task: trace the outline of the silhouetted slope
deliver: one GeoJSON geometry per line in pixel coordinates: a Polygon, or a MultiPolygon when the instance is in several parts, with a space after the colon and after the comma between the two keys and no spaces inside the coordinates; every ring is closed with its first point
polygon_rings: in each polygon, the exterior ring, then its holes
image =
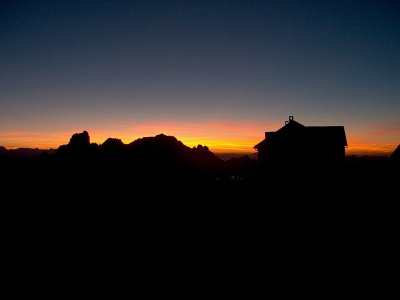
{"type": "Polygon", "coordinates": [[[126,161],[128,147],[119,139],[113,138],[108,138],[104,143],[100,145],[99,150],[99,155],[101,160],[105,163],[122,163],[125,159],[126,161]]]}
{"type": "Polygon", "coordinates": [[[23,160],[32,160],[37,159],[44,153],[52,154],[54,151],[53,149],[47,150],[27,148],[9,149],[9,150],[2,146],[0,146],[0,159],[4,159],[23,160]]]}
{"type": "Polygon", "coordinates": [[[101,148],[107,151],[117,151],[121,150],[126,146],[120,139],[114,138],[108,138],[102,145],[101,143],[101,148]]]}
{"type": "Polygon", "coordinates": [[[170,163],[174,164],[180,162],[185,159],[190,150],[190,148],[186,146],[181,142],[174,137],[161,134],[154,137],[147,137],[141,138],[129,144],[128,147],[130,154],[135,156],[136,159],[142,161],[164,163],[170,163]]]}
{"type": "Polygon", "coordinates": [[[207,146],[198,145],[197,147],[193,147],[191,152],[193,164],[199,167],[205,168],[220,167],[222,166],[223,162],[220,158],[218,158],[215,154],[211,152],[207,146]]]}
{"type": "Polygon", "coordinates": [[[400,143],[398,146],[391,155],[391,159],[398,161],[400,161],[400,143]]]}
{"type": "Polygon", "coordinates": [[[167,170],[177,176],[181,172],[186,175],[199,175],[216,176],[222,167],[222,161],[218,158],[206,147],[200,145],[192,148],[188,147],[174,137],[161,134],[154,137],[147,137],[136,140],[128,145],[128,156],[129,160],[134,162],[140,166],[165,171],[167,170]]]}

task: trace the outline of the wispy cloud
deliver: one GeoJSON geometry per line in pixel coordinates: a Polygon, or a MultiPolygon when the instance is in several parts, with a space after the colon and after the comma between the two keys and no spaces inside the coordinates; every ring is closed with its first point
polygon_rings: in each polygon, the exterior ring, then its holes
{"type": "Polygon", "coordinates": [[[368,130],[369,134],[374,135],[392,135],[396,134],[398,135],[400,141],[400,121],[395,121],[397,122],[391,122],[379,124],[369,128],[368,130]]]}
{"type": "Polygon", "coordinates": [[[350,145],[346,152],[347,152],[348,155],[390,155],[394,150],[397,146],[399,144],[393,143],[367,143],[360,141],[354,140],[348,145],[350,145]]]}
{"type": "Polygon", "coordinates": [[[349,146],[347,150],[347,154],[368,155],[390,155],[400,142],[400,121],[394,121],[392,122],[385,122],[370,124],[356,130],[348,129],[348,142],[349,146]]]}

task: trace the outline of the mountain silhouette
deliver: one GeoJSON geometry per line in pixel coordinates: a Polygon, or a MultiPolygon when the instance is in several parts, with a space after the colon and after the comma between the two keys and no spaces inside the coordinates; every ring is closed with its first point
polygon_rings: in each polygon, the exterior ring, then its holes
{"type": "Polygon", "coordinates": [[[60,146],[55,152],[56,158],[60,159],[72,161],[83,160],[95,160],[96,156],[98,145],[94,143],[90,144],[90,137],[88,131],[84,131],[80,133],[73,134],[68,144],[60,146]]]}
{"type": "MultiPolygon", "coordinates": [[[[187,188],[195,183],[197,192],[202,190],[198,185],[218,186],[222,188],[220,197],[238,196],[237,186],[243,191],[243,198],[249,197],[249,192],[262,195],[260,199],[269,199],[273,193],[283,193],[295,197],[307,191],[307,197],[320,197],[325,194],[317,192],[321,188],[338,197],[346,188],[360,196],[362,191],[369,195],[384,193],[383,186],[396,186],[387,184],[395,181],[398,176],[399,147],[392,153],[392,159],[385,157],[349,157],[344,163],[334,167],[328,164],[323,164],[317,169],[299,165],[287,165],[283,168],[269,168],[258,161],[245,156],[232,158],[224,161],[211,152],[207,146],[200,145],[190,148],[175,137],[162,134],[150,137],[144,137],[127,144],[116,138],[109,138],[101,144],[91,143],[89,133],[85,131],[72,135],[68,143],[55,150],[44,151],[39,149],[22,149],[8,150],[4,147],[0,147],[0,165],[7,180],[19,179],[29,183],[35,188],[41,187],[53,188],[59,191],[73,191],[76,184],[86,187],[86,197],[89,197],[95,188],[100,196],[103,189],[109,192],[111,198],[118,197],[125,198],[124,189],[145,189],[150,193],[166,190],[187,188]]],[[[77,196],[70,194],[71,200],[77,196]]]]}
{"type": "Polygon", "coordinates": [[[125,145],[120,139],[114,138],[109,138],[101,145],[102,149],[106,149],[111,151],[115,151],[119,149],[123,149],[125,145]]]}
{"type": "Polygon", "coordinates": [[[224,165],[222,161],[205,146],[199,145],[196,147],[191,148],[185,145],[174,137],[162,134],[152,137],[146,137],[140,138],[128,144],[124,144],[120,139],[112,138],[107,139],[103,144],[99,145],[90,142],[90,136],[86,130],[81,133],[77,133],[72,136],[68,144],[60,146],[56,151],[54,157],[55,164],[64,164],[63,168],[67,170],[71,168],[75,170],[91,168],[94,169],[100,169],[98,174],[109,172],[121,178],[122,174],[128,173],[126,177],[140,180],[144,178],[147,180],[164,180],[196,178],[196,180],[210,180],[222,174],[224,165]]]}
{"type": "Polygon", "coordinates": [[[126,159],[126,155],[128,148],[128,146],[123,143],[120,139],[114,138],[108,138],[104,143],[99,146],[99,154],[101,158],[105,161],[111,162],[116,161],[121,161],[125,159],[126,159]]]}
{"type": "Polygon", "coordinates": [[[203,169],[217,167],[222,164],[222,161],[205,146],[199,145],[196,147],[191,148],[185,145],[174,137],[161,134],[154,137],[149,137],[141,138],[133,142],[128,145],[128,152],[131,157],[142,162],[154,163],[174,166],[174,168],[181,167],[191,167],[203,169]]]}
{"type": "Polygon", "coordinates": [[[83,131],[82,133],[77,133],[72,136],[70,140],[69,145],[72,147],[76,147],[80,148],[89,147],[90,145],[90,139],[89,135],[87,131],[83,131]]]}

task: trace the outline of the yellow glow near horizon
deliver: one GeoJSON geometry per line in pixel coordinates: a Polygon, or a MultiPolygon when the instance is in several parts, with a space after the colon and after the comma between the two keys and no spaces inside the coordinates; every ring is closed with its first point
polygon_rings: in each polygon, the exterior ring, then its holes
{"type": "MultiPolygon", "coordinates": [[[[212,152],[217,153],[253,154],[257,152],[252,147],[263,140],[265,130],[278,130],[283,124],[229,121],[223,122],[185,123],[171,122],[139,124],[130,124],[111,130],[105,130],[94,128],[75,129],[67,131],[0,131],[0,146],[4,146],[8,149],[24,148],[54,149],[64,144],[67,144],[73,133],[80,132],[87,130],[93,143],[101,144],[108,138],[120,138],[126,145],[137,139],[148,136],[154,136],[162,133],[168,135],[174,136],[187,146],[192,147],[200,145],[207,146],[212,152]]],[[[381,143],[376,142],[380,139],[372,141],[369,134],[364,137],[360,132],[356,140],[354,137],[355,132],[351,134],[347,133],[349,147],[346,150],[346,155],[390,155],[394,150],[398,144],[385,141],[381,143]]]]}
{"type": "Polygon", "coordinates": [[[359,144],[354,144],[350,147],[346,149],[346,154],[347,156],[352,155],[358,155],[379,156],[389,156],[395,149],[398,145],[399,144],[375,144],[357,143],[359,144]]]}

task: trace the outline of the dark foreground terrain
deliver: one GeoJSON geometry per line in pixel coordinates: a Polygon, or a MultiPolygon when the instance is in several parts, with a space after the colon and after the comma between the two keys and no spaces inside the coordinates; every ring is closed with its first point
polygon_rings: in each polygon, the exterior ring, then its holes
{"type": "Polygon", "coordinates": [[[225,206],[235,200],[242,205],[283,205],[287,203],[294,207],[298,206],[339,205],[348,205],[374,199],[376,202],[395,201],[395,195],[399,180],[399,159],[395,157],[348,157],[343,163],[323,163],[297,162],[261,165],[255,160],[248,157],[241,157],[223,161],[216,156],[204,146],[189,148],[173,137],[162,135],[139,139],[127,145],[116,139],[109,139],[101,145],[91,143],[87,132],[73,135],[69,143],[51,151],[45,152],[30,149],[23,151],[0,149],[1,179],[3,187],[11,192],[12,198],[22,201],[49,202],[55,205],[64,202],[69,205],[73,203],[82,206],[103,203],[110,205],[147,205],[151,202],[172,204],[178,200],[187,205],[195,203],[225,206]]]}
{"type": "MultiPolygon", "coordinates": [[[[151,278],[155,275],[170,279],[173,273],[206,275],[208,280],[220,282],[220,273],[228,280],[238,277],[242,283],[247,280],[253,285],[263,286],[267,282],[278,285],[283,292],[295,288],[298,294],[304,288],[305,284],[287,286],[282,278],[293,275],[293,282],[312,280],[310,289],[317,293],[316,288],[339,292],[350,287],[357,290],[367,288],[362,285],[378,275],[388,285],[393,278],[385,275],[383,266],[391,266],[396,242],[398,223],[399,164],[397,159],[351,157],[341,164],[295,164],[260,166],[258,162],[245,157],[224,161],[219,159],[205,147],[188,148],[174,138],[161,135],[154,138],[145,138],[126,145],[115,139],[110,139],[100,146],[89,143],[88,134],[73,135],[70,143],[52,152],[29,157],[11,154],[3,148],[0,156],[1,176],[1,207],[3,230],[3,255],[11,266],[8,277],[20,276],[20,269],[29,280],[38,277],[38,272],[72,274],[75,281],[88,282],[87,274],[99,281],[110,269],[116,280],[128,280],[122,269],[140,273],[138,284],[150,285],[142,278],[151,278]]],[[[188,276],[180,276],[180,282],[189,288],[195,286],[188,276]]],[[[58,277],[46,279],[47,284],[57,287],[58,277]]]]}

